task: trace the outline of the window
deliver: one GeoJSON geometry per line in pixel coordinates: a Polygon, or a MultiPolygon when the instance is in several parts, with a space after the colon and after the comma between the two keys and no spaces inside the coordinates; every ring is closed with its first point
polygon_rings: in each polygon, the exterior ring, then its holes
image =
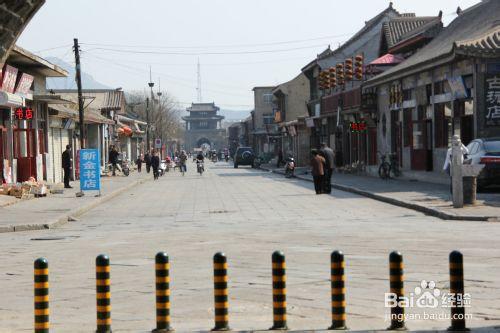
{"type": "Polygon", "coordinates": [[[449,143],[451,142],[452,131],[452,127],[451,120],[452,122],[451,111],[451,103],[440,103],[435,105],[435,144],[436,148],[448,148],[449,143]]]}
{"type": "Polygon", "coordinates": [[[447,93],[451,91],[449,84],[447,80],[442,80],[444,81],[435,82],[434,85],[434,95],[438,95],[447,93]]]}
{"type": "Polygon", "coordinates": [[[208,128],[208,122],[206,121],[200,121],[199,123],[199,127],[202,128],[208,128]]]}
{"type": "Polygon", "coordinates": [[[413,109],[404,109],[403,111],[404,131],[404,139],[403,139],[405,148],[406,147],[411,146],[413,129],[412,128],[412,115],[413,109]]]}
{"type": "Polygon", "coordinates": [[[263,102],[266,104],[272,104],[273,98],[273,94],[264,94],[263,97],[263,102]]]}
{"type": "Polygon", "coordinates": [[[403,90],[403,101],[408,101],[413,99],[413,89],[407,89],[403,90]]]}
{"type": "Polygon", "coordinates": [[[264,125],[269,125],[274,123],[274,116],[271,114],[267,114],[263,115],[263,121],[264,125]]]}

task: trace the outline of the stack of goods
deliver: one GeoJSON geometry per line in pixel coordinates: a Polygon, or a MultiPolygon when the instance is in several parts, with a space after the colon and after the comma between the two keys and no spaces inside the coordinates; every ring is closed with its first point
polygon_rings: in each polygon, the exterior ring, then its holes
{"type": "Polygon", "coordinates": [[[0,194],[13,196],[17,198],[24,199],[29,199],[35,197],[46,196],[47,192],[47,188],[45,184],[36,181],[36,179],[32,177],[27,181],[22,183],[12,184],[4,184],[0,190],[0,194]]]}

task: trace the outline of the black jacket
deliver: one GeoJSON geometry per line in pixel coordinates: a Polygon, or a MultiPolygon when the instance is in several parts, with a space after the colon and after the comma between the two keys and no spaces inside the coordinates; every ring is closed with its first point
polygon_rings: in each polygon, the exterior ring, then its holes
{"type": "Polygon", "coordinates": [[[72,161],[71,152],[67,150],[65,150],[62,154],[62,167],[66,169],[67,168],[71,168],[72,166],[72,161]]]}
{"type": "Polygon", "coordinates": [[[109,159],[110,163],[114,164],[118,163],[118,158],[119,154],[118,151],[114,150],[113,150],[109,152],[109,159]]]}
{"type": "Polygon", "coordinates": [[[160,161],[159,156],[153,156],[151,159],[151,165],[153,168],[154,169],[158,169],[160,165],[160,161]]]}

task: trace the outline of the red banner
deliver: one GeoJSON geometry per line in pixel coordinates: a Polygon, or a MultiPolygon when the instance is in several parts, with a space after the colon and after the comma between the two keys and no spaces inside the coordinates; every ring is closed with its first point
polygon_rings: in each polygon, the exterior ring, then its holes
{"type": "Polygon", "coordinates": [[[22,94],[24,95],[28,93],[32,84],[34,80],[34,77],[28,74],[24,73],[23,73],[17,85],[15,92],[17,94],[22,94]]]}
{"type": "Polygon", "coordinates": [[[7,65],[4,66],[2,80],[2,85],[1,89],[6,92],[10,93],[14,93],[18,70],[15,68],[11,66],[7,65]]]}

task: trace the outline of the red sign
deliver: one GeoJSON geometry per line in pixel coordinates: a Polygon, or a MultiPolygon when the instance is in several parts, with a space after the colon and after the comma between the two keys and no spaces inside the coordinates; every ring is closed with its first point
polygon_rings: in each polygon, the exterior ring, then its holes
{"type": "Polygon", "coordinates": [[[32,84],[34,80],[34,77],[28,74],[24,73],[23,73],[17,85],[15,93],[18,94],[22,94],[24,95],[28,93],[32,84]]]}
{"type": "Polygon", "coordinates": [[[359,132],[366,131],[367,129],[367,124],[364,122],[351,122],[350,124],[350,128],[352,132],[359,132]]]}
{"type": "Polygon", "coordinates": [[[14,113],[15,118],[19,120],[31,120],[33,117],[33,110],[30,108],[29,108],[20,107],[16,109],[14,113]]]}
{"type": "Polygon", "coordinates": [[[14,93],[18,70],[15,68],[11,66],[7,65],[5,65],[3,72],[2,81],[2,85],[1,89],[6,92],[10,93],[14,93]]]}

